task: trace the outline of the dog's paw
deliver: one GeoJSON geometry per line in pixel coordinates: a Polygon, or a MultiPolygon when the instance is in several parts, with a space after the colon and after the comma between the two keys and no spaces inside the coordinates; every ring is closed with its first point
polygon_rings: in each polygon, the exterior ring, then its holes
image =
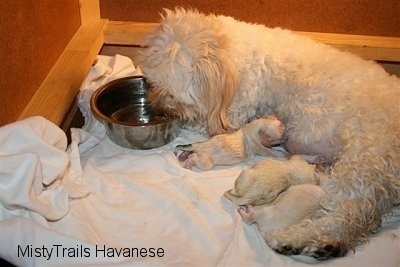
{"type": "Polygon", "coordinates": [[[307,256],[312,257],[319,260],[325,260],[330,258],[341,257],[345,256],[351,248],[351,246],[345,242],[341,242],[327,237],[321,236],[316,240],[309,235],[305,234],[294,233],[289,231],[281,230],[276,230],[268,233],[265,238],[268,244],[272,249],[278,253],[285,255],[299,255],[299,254],[307,256]]]}

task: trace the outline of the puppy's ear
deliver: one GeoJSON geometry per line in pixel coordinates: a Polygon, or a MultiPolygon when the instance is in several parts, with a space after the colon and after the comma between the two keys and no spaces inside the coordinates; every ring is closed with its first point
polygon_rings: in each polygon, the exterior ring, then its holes
{"type": "Polygon", "coordinates": [[[261,144],[265,147],[271,147],[271,137],[264,129],[260,129],[258,133],[259,135],[261,144]]]}
{"type": "Polygon", "coordinates": [[[206,100],[205,103],[207,111],[207,120],[208,132],[212,135],[220,134],[234,128],[229,120],[227,116],[227,112],[237,89],[238,78],[237,69],[232,59],[223,47],[225,42],[224,40],[220,40],[216,39],[210,37],[207,42],[206,54],[197,60],[194,65],[193,72],[194,82],[197,88],[202,88],[202,97],[206,100]]]}
{"type": "Polygon", "coordinates": [[[234,203],[238,205],[243,205],[248,204],[248,200],[240,197],[233,194],[232,194],[231,190],[228,190],[224,192],[224,196],[230,200],[234,203]]]}
{"type": "Polygon", "coordinates": [[[260,123],[260,128],[258,132],[261,144],[265,147],[270,147],[273,145],[278,144],[283,142],[284,134],[285,130],[285,126],[278,116],[274,115],[270,115],[259,121],[262,121],[261,125],[260,123]]]}

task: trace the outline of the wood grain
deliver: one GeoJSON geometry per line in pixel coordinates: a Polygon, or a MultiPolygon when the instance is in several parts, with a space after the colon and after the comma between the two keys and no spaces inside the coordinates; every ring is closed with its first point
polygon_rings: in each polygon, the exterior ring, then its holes
{"type": "MultiPolygon", "coordinates": [[[[303,32],[297,32],[316,40],[333,46],[346,51],[357,54],[366,59],[389,61],[400,61],[400,38],[394,37],[369,36],[361,35],[353,35],[329,33],[303,32]]],[[[120,45],[141,46],[143,37],[148,33],[158,27],[159,23],[153,23],[113,21],[109,21],[104,30],[104,43],[110,45],[120,45]]]]}
{"type": "Polygon", "coordinates": [[[74,100],[82,82],[87,74],[89,69],[98,53],[104,41],[102,31],[106,24],[106,20],[97,20],[85,24],[80,27],[67,46],[45,79],[21,114],[19,120],[27,117],[37,115],[43,116],[58,125],[62,122],[64,116],[74,100]]]}
{"type": "Polygon", "coordinates": [[[0,71],[0,126],[17,120],[19,116],[30,100],[62,53],[65,48],[80,26],[79,7],[78,0],[36,0],[34,1],[0,1],[0,8],[1,12],[0,21],[0,56],[1,60],[0,71]]]}
{"type": "Polygon", "coordinates": [[[85,24],[92,21],[100,19],[100,9],[99,0],[79,0],[80,12],[81,21],[81,25],[85,24]]]}

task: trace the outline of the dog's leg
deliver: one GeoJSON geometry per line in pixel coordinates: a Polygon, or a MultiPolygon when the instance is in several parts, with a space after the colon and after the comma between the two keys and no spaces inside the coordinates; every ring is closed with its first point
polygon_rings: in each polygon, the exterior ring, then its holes
{"type": "Polygon", "coordinates": [[[346,220],[340,212],[335,212],[338,214],[322,217],[318,219],[310,220],[307,219],[298,224],[287,227],[281,230],[274,230],[266,233],[264,237],[269,246],[277,252],[286,255],[294,255],[301,254],[313,257],[321,260],[333,257],[339,257],[343,256],[356,245],[351,238],[354,234],[353,232],[347,231],[349,229],[345,221],[346,220]]]}
{"type": "Polygon", "coordinates": [[[363,200],[347,200],[340,200],[335,209],[327,212],[323,215],[312,220],[304,220],[300,223],[281,230],[271,231],[264,236],[267,243],[277,252],[286,255],[294,255],[301,254],[313,257],[320,260],[328,259],[334,257],[341,257],[347,254],[348,251],[354,249],[358,242],[365,242],[367,234],[372,232],[379,228],[381,221],[380,217],[372,214],[367,220],[363,217],[363,213],[370,208],[370,202],[363,200]]]}

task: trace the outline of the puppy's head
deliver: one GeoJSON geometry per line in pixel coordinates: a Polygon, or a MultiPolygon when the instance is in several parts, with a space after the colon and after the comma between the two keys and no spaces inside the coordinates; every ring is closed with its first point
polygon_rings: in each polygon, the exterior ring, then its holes
{"type": "Polygon", "coordinates": [[[259,120],[260,122],[260,128],[258,132],[259,138],[262,145],[266,147],[270,147],[273,145],[279,144],[283,142],[283,136],[285,129],[285,128],[284,124],[280,121],[278,117],[274,115],[270,115],[266,117],[259,120]]]}
{"type": "Polygon", "coordinates": [[[211,135],[222,133],[232,128],[227,116],[227,110],[235,93],[237,82],[236,68],[231,57],[227,51],[230,44],[229,40],[221,30],[221,25],[217,17],[211,15],[207,16],[195,11],[178,8],[173,11],[165,9],[159,28],[144,39],[145,50],[137,57],[137,62],[151,86],[153,94],[153,103],[164,110],[180,117],[184,121],[202,123],[211,135]]]}
{"type": "Polygon", "coordinates": [[[256,206],[256,205],[271,204],[279,195],[283,191],[287,189],[290,185],[286,172],[280,163],[280,160],[271,160],[265,161],[243,170],[235,181],[234,188],[225,192],[223,195],[239,206],[249,204],[256,206]]]}

